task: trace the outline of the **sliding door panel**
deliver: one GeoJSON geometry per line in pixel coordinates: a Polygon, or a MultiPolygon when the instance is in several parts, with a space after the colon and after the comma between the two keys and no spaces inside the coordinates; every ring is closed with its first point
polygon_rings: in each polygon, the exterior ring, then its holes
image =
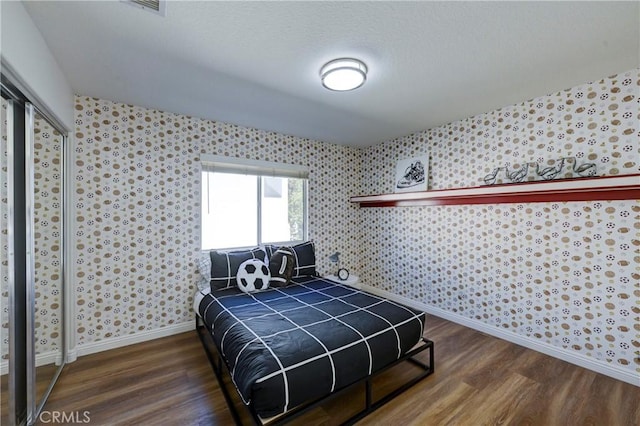
{"type": "Polygon", "coordinates": [[[15,100],[5,101],[3,92],[2,178],[2,230],[1,234],[2,256],[2,334],[3,346],[1,367],[8,370],[8,376],[3,378],[3,386],[6,379],[6,392],[2,391],[3,415],[2,424],[12,425],[26,423],[31,412],[28,395],[29,387],[28,383],[32,368],[29,362],[30,353],[28,347],[33,335],[29,327],[28,317],[27,288],[29,263],[27,258],[28,234],[27,207],[26,165],[27,155],[25,145],[26,116],[24,106],[15,100]],[[3,410],[5,401],[7,409],[3,410]]]}
{"type": "Polygon", "coordinates": [[[0,424],[9,425],[10,419],[9,413],[14,410],[13,403],[9,401],[9,361],[10,339],[9,330],[12,323],[10,319],[10,309],[12,305],[9,286],[10,281],[9,272],[8,221],[9,212],[8,193],[8,126],[12,122],[7,118],[10,114],[10,102],[2,98],[0,124],[0,244],[0,344],[1,348],[0,353],[0,424]]]}
{"type": "Polygon", "coordinates": [[[0,425],[37,424],[37,419],[64,365],[66,354],[64,330],[64,229],[64,156],[66,137],[51,117],[34,106],[3,74],[1,82],[2,101],[0,111],[0,360],[0,425]]]}
{"type": "Polygon", "coordinates": [[[35,392],[35,404],[41,406],[50,387],[53,383],[63,359],[63,342],[62,338],[63,310],[62,235],[63,177],[63,135],[36,110],[34,116],[33,139],[33,230],[34,252],[34,308],[35,392]]]}

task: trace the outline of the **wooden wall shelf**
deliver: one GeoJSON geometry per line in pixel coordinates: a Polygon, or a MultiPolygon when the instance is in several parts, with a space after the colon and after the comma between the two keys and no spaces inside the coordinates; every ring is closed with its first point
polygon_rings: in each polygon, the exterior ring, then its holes
{"type": "Polygon", "coordinates": [[[467,188],[373,195],[357,196],[351,197],[350,201],[358,204],[362,207],[387,207],[453,205],[486,204],[517,203],[552,202],[610,200],[624,200],[631,199],[640,200],[640,173],[632,175],[571,179],[486,186],[467,188]]]}

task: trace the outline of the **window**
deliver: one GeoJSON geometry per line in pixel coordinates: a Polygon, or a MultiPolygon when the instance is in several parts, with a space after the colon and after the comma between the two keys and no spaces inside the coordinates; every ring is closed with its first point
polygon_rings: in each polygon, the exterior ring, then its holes
{"type": "Polygon", "coordinates": [[[252,247],[263,244],[289,244],[304,241],[307,235],[307,190],[308,172],[299,166],[235,159],[223,157],[203,155],[202,188],[202,250],[252,247]]]}

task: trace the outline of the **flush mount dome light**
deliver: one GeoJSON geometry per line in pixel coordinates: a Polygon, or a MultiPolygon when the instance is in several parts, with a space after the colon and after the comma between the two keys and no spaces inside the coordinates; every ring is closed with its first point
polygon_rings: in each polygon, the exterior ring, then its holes
{"type": "Polygon", "coordinates": [[[365,64],[358,60],[350,58],[341,58],[329,62],[322,67],[320,71],[321,80],[324,87],[330,90],[339,91],[346,91],[353,90],[363,85],[366,80],[367,72],[367,68],[365,64]]]}

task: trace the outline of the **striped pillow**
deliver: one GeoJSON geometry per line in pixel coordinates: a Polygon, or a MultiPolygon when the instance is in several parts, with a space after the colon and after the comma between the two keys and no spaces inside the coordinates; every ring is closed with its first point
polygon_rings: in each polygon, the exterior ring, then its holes
{"type": "MultiPolygon", "coordinates": [[[[294,257],[294,264],[293,277],[310,276],[317,276],[315,254],[315,250],[313,241],[308,241],[293,246],[287,247],[292,250],[294,257]]],[[[264,247],[270,259],[280,247],[268,245],[264,247]]]]}
{"type": "Polygon", "coordinates": [[[222,251],[214,250],[210,251],[211,265],[211,275],[210,286],[212,291],[237,286],[237,282],[236,278],[240,265],[245,261],[251,259],[258,259],[264,262],[266,255],[265,251],[259,248],[255,248],[250,250],[234,251],[222,251]]]}

